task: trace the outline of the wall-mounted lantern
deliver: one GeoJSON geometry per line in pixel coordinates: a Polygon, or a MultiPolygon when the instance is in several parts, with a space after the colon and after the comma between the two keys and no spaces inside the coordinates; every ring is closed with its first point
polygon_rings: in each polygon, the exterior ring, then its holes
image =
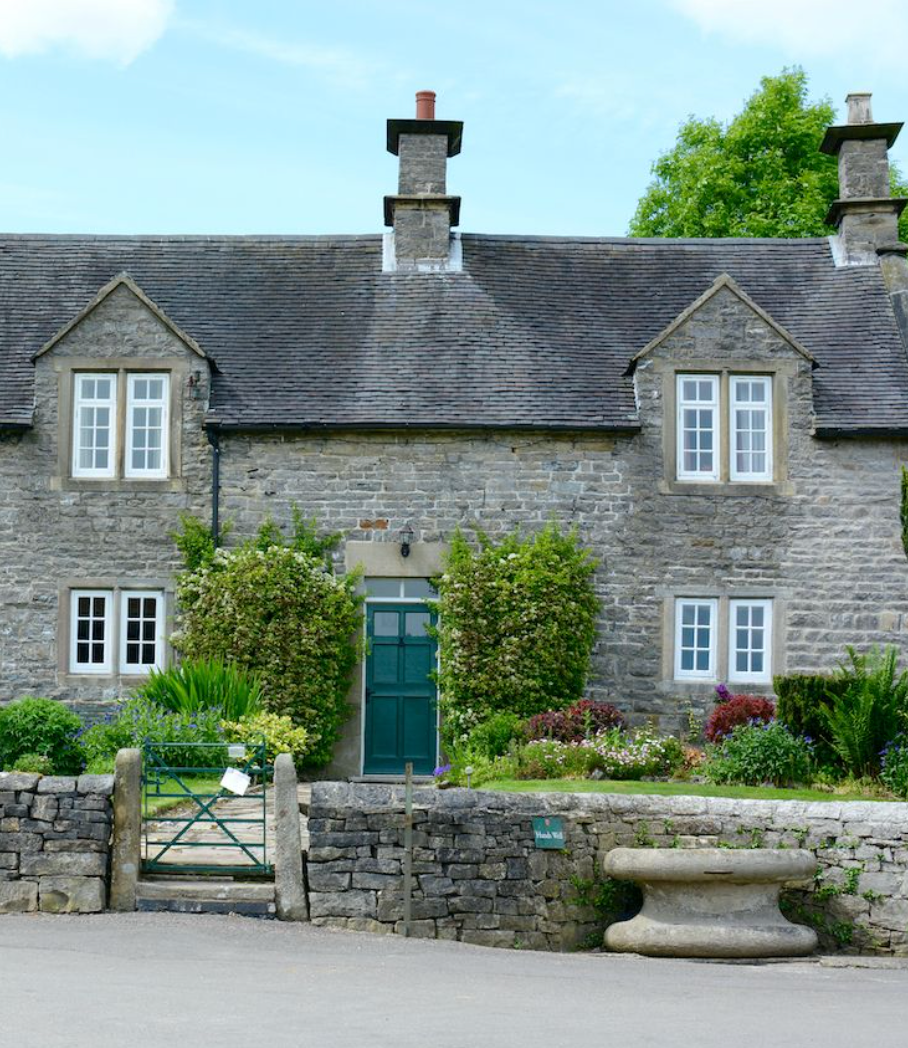
{"type": "Polygon", "coordinates": [[[399,532],[399,538],[401,550],[401,556],[405,558],[409,556],[411,544],[414,539],[414,531],[408,522],[399,532]]]}
{"type": "Polygon", "coordinates": [[[202,399],[202,374],[201,370],[195,370],[191,372],[188,382],[189,390],[191,399],[197,401],[202,399]]]}

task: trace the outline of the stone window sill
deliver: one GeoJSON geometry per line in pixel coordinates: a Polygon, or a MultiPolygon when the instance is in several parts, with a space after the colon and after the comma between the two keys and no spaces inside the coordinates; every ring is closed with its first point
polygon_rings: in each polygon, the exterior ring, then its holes
{"type": "Polygon", "coordinates": [[[686,482],[662,479],[658,485],[660,493],[670,495],[741,497],[769,497],[790,496],[794,494],[794,485],[789,481],[780,481],[768,483],[726,482],[686,482]]]}
{"type": "Polygon", "coordinates": [[[123,492],[133,493],[140,492],[166,492],[183,493],[188,489],[186,479],[181,477],[156,480],[139,480],[120,478],[88,479],[57,476],[51,479],[51,490],[57,491],[76,492],[84,491],[123,492]]]}

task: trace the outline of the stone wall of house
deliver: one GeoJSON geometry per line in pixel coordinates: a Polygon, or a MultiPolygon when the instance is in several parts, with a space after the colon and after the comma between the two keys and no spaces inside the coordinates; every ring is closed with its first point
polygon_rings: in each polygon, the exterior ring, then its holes
{"type": "Polygon", "coordinates": [[[86,711],[119,695],[129,684],[116,676],[71,675],[68,671],[68,635],[63,625],[69,588],[130,586],[171,587],[179,562],[169,533],[178,526],[180,513],[190,511],[207,518],[210,504],[210,453],[203,427],[205,400],[192,400],[186,382],[189,367],[207,373],[207,365],[123,285],[118,288],[52,349],[36,361],[36,399],[34,428],[22,435],[0,434],[0,702],[33,694],[63,698],[86,711]],[[182,369],[170,378],[179,393],[179,475],[167,481],[74,481],[67,462],[72,418],[61,419],[61,403],[65,405],[74,361],[87,362],[121,360],[134,370],[171,360],[182,369]]]}
{"type": "MultiPolygon", "coordinates": [[[[435,788],[414,790],[412,934],[497,946],[561,950],[600,943],[603,925],[586,901],[607,852],[614,847],[800,847],[815,852],[818,868],[816,882],[786,890],[782,906],[791,920],[816,927],[824,951],[908,955],[908,804],[731,800],[719,798],[614,795],[514,794],[435,788]],[[566,843],[564,852],[535,848],[532,818],[555,815],[563,820],[566,843]]],[[[312,789],[307,866],[311,919],[316,923],[377,932],[400,931],[403,911],[404,787],[317,782],[312,789]]]]}
{"type": "Polygon", "coordinates": [[[112,816],[113,776],[84,775],[77,777],[42,776],[22,773],[0,773],[0,914],[15,912],[90,913],[99,912],[106,908],[112,816]]]}
{"type": "MultiPolygon", "coordinates": [[[[777,641],[773,671],[829,671],[848,645],[905,644],[908,628],[908,565],[899,539],[899,466],[908,459],[908,442],[881,438],[819,440],[813,437],[813,388],[822,386],[823,374],[729,289],[721,290],[639,362],[635,378],[642,429],[636,436],[510,432],[224,434],[223,439],[221,513],[234,522],[231,544],[249,537],[269,513],[280,523],[289,521],[291,503],[350,540],[395,543],[397,530],[408,522],[425,548],[447,541],[456,527],[477,525],[491,535],[540,527],[549,519],[576,528],[600,561],[595,581],[603,608],[589,686],[590,696],[613,702],[637,720],[654,716],[669,731],[684,723],[686,702],[701,713],[712,700],[712,684],[674,681],[672,610],[676,596],[773,598],[777,641]],[[778,483],[758,488],[671,484],[671,388],[675,368],[761,368],[776,373],[776,409],[785,422],[778,483]]],[[[66,672],[66,638],[60,636],[61,606],[68,586],[172,580],[178,564],[169,534],[183,510],[210,519],[210,453],[203,430],[204,405],[182,388],[182,475],[172,483],[75,483],[60,475],[60,384],[71,359],[170,358],[199,363],[183,343],[127,290],[121,287],[36,364],[36,427],[24,435],[0,434],[0,702],[33,692],[64,698],[85,709],[124,691],[122,679],[77,677],[66,672]]],[[[358,753],[359,723],[351,718],[345,752],[358,753]]],[[[358,774],[358,756],[337,771],[358,774]]]]}
{"type": "MultiPolygon", "coordinates": [[[[222,459],[223,513],[235,522],[234,542],[252,534],[266,512],[286,523],[292,503],[349,539],[394,543],[403,524],[410,522],[420,543],[435,544],[449,539],[456,526],[477,526],[496,537],[514,528],[536,529],[550,519],[574,527],[600,561],[595,583],[603,606],[588,692],[592,697],[613,702],[636,718],[655,717],[669,731],[682,725],[686,702],[701,713],[712,703],[714,685],[673,680],[672,602],[676,596],[773,598],[777,640],[773,671],[831,671],[847,645],[904,644],[908,635],[908,564],[900,542],[899,466],[908,459],[908,442],[880,439],[819,440],[813,437],[813,385],[822,373],[734,294],[724,288],[637,365],[636,380],[642,432],[632,436],[468,432],[229,436],[222,459]],[[756,368],[776,373],[776,411],[785,424],[776,451],[780,464],[778,483],[763,486],[671,484],[673,453],[666,430],[674,411],[666,402],[676,369],[756,368]]],[[[354,748],[360,725],[349,722],[354,748]]],[[[772,686],[748,685],[746,690],[768,692],[772,686]]]]}

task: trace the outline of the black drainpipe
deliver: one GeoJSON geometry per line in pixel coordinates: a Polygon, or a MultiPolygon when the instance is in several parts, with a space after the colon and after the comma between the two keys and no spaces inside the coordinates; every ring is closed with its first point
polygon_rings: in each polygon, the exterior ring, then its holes
{"type": "Polygon", "coordinates": [[[215,547],[219,546],[220,542],[219,523],[220,460],[221,455],[218,428],[210,424],[206,429],[208,440],[212,448],[212,476],[211,499],[211,528],[215,547]]]}

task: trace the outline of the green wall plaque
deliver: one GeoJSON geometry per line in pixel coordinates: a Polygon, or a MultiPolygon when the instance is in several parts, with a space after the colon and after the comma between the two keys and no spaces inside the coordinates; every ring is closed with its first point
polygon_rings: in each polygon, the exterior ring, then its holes
{"type": "Polygon", "coordinates": [[[565,839],[562,819],[555,817],[537,817],[532,819],[536,847],[544,849],[565,849],[565,839]]]}

